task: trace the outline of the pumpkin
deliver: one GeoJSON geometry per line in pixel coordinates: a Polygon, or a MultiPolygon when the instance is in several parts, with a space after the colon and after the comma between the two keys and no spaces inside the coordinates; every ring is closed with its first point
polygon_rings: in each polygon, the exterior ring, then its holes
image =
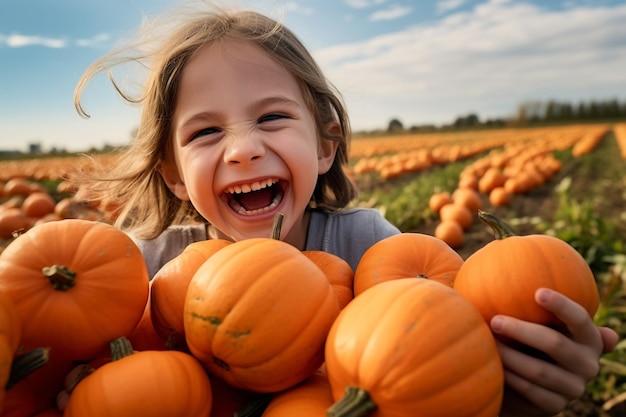
{"type": "Polygon", "coordinates": [[[52,196],[46,192],[33,192],[24,199],[21,208],[24,212],[26,216],[34,218],[41,218],[55,211],[56,202],[52,196]]]}
{"type": "Polygon", "coordinates": [[[472,214],[476,214],[479,209],[482,209],[483,204],[482,200],[478,191],[472,188],[460,187],[454,190],[451,197],[453,202],[464,206],[468,208],[472,214]]]}
{"type": "Polygon", "coordinates": [[[453,220],[446,220],[440,222],[435,228],[434,232],[434,236],[448,244],[453,249],[459,248],[463,245],[464,241],[464,231],[460,224],[453,220]]]}
{"type": "Polygon", "coordinates": [[[510,201],[510,195],[503,186],[499,186],[492,189],[489,193],[488,199],[492,206],[496,207],[509,205],[510,201]]]}
{"type": "Polygon", "coordinates": [[[442,240],[430,235],[419,233],[401,233],[386,238],[375,243],[364,253],[355,271],[354,282],[354,296],[356,297],[367,289],[377,284],[385,281],[411,277],[424,278],[440,282],[452,288],[456,274],[463,262],[462,257],[442,240]]]}
{"type": "Polygon", "coordinates": [[[504,372],[494,338],[489,328],[475,308],[451,287],[417,277],[380,283],[359,295],[341,312],[330,330],[326,344],[326,369],[335,402],[328,412],[330,417],[361,416],[370,415],[374,417],[421,416],[496,417],[501,407],[504,384],[504,372]]]}
{"type": "Polygon", "coordinates": [[[461,225],[464,230],[468,230],[473,224],[474,220],[474,216],[468,207],[456,202],[444,205],[440,210],[439,217],[441,221],[452,220],[456,221],[461,225]]]}
{"type": "Polygon", "coordinates": [[[429,199],[428,205],[430,210],[435,214],[439,214],[440,208],[447,204],[452,204],[453,200],[449,192],[445,191],[441,191],[433,194],[429,199]]]}
{"type": "Polygon", "coordinates": [[[189,283],[184,310],[184,327],[187,344],[192,354],[200,360],[209,371],[237,388],[258,392],[276,392],[289,388],[310,376],[323,364],[324,342],[329,329],[339,312],[339,303],[331,285],[321,269],[292,245],[273,238],[252,238],[230,244],[218,251],[202,264],[189,283]]]}
{"type": "Polygon", "coordinates": [[[31,228],[33,221],[19,208],[14,207],[10,208],[6,208],[0,209],[0,238],[5,239],[10,239],[22,232],[31,228]]]}
{"type": "Polygon", "coordinates": [[[61,417],[64,415],[58,409],[54,408],[49,408],[47,409],[42,411],[32,416],[33,417],[61,417]]]}
{"type": "Polygon", "coordinates": [[[261,394],[236,388],[228,384],[223,380],[219,378],[211,378],[211,388],[213,400],[210,417],[226,417],[259,415],[261,413],[248,414],[240,412],[243,410],[249,410],[258,406],[262,409],[266,406],[269,401],[268,396],[272,394],[261,394]]]}
{"type": "Polygon", "coordinates": [[[563,294],[585,308],[590,316],[594,315],[599,303],[598,289],[593,273],[584,259],[572,246],[554,236],[534,234],[517,237],[507,224],[492,214],[480,211],[479,218],[493,229],[496,239],[487,244],[468,257],[458,272],[454,285],[455,290],[472,303],[488,323],[497,314],[509,315],[523,320],[553,326],[561,326],[561,322],[556,316],[539,306],[534,300],[536,290],[543,287],[550,288],[563,294]]]}
{"type": "Polygon", "coordinates": [[[76,360],[89,360],[105,348],[111,340],[130,333],[136,326],[145,308],[149,290],[147,267],[140,251],[128,235],[111,225],[76,219],[67,219],[37,225],[12,241],[0,255],[0,288],[13,303],[22,325],[22,343],[29,347],[47,346],[57,355],[76,360]]]}
{"type": "Polygon", "coordinates": [[[65,375],[69,372],[74,363],[62,358],[56,358],[53,351],[50,351],[50,356],[47,363],[34,371],[18,382],[13,386],[6,390],[4,400],[3,408],[0,414],[3,417],[30,417],[40,412],[55,406],[57,394],[63,390],[63,382],[65,375]]]}
{"type": "Polygon", "coordinates": [[[334,402],[329,382],[326,373],[322,370],[318,370],[311,376],[299,384],[289,389],[277,394],[273,397],[261,417],[290,417],[294,416],[303,417],[317,417],[326,415],[326,411],[334,402]]]}
{"type": "MultiPolygon", "coordinates": [[[[165,350],[173,348],[171,345],[171,341],[166,338],[160,336],[156,331],[154,327],[151,312],[151,297],[149,293],[148,299],[143,314],[134,330],[128,335],[128,338],[135,350],[165,350]]],[[[154,281],[150,281],[151,285],[154,281]]]]}
{"type": "MultiPolygon", "coordinates": [[[[0,291],[0,343],[6,345],[13,355],[16,352],[20,342],[21,336],[21,323],[12,301],[6,296],[4,292],[0,291]]],[[[6,382],[7,381],[0,381],[3,387],[6,382]]]]}
{"type": "Polygon", "coordinates": [[[195,358],[186,353],[172,350],[166,351],[147,351],[133,352],[132,347],[126,338],[121,338],[111,343],[112,349],[112,361],[101,366],[79,382],[70,395],[64,411],[64,417],[134,417],[138,416],[163,417],[179,416],[198,417],[208,417],[211,410],[212,403],[211,386],[209,378],[205,371],[195,358]]]}
{"type": "Polygon", "coordinates": [[[162,266],[157,272],[151,281],[151,317],[155,331],[161,337],[166,339],[173,349],[186,350],[183,317],[184,303],[189,283],[195,273],[202,263],[220,249],[232,242],[221,239],[212,239],[192,243],[186,247],[180,254],[162,266]]]}
{"type": "Polygon", "coordinates": [[[353,289],[354,271],[348,262],[338,256],[327,252],[315,250],[307,250],[302,252],[305,256],[314,262],[324,273],[332,286],[336,294],[340,309],[342,309],[354,298],[353,289]]]}

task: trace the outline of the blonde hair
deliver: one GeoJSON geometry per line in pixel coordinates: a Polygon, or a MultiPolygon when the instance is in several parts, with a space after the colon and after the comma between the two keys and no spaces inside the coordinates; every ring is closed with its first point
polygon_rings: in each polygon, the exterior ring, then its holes
{"type": "Polygon", "coordinates": [[[344,172],[343,165],[347,164],[350,132],[349,120],[340,95],[327,80],[311,55],[295,34],[274,19],[252,11],[230,11],[214,9],[207,12],[193,11],[193,16],[171,29],[168,36],[155,44],[153,38],[143,39],[134,46],[115,50],[94,62],[85,72],[77,84],[74,98],[75,106],[81,115],[88,117],[80,102],[81,93],[88,82],[98,73],[105,72],[120,95],[128,102],[142,104],[142,113],[136,137],[131,144],[120,153],[115,165],[85,171],[75,178],[82,189],[89,190],[83,195],[104,201],[116,201],[121,207],[115,224],[120,228],[131,230],[140,238],[153,239],[170,225],[184,218],[201,219],[190,202],[180,200],[168,189],[159,172],[159,165],[173,157],[171,123],[182,71],[193,54],[207,44],[227,37],[253,42],[288,70],[300,85],[317,126],[319,138],[339,142],[335,159],[328,173],[319,176],[309,205],[332,211],[345,207],[356,195],[355,187],[344,172]],[[138,63],[150,69],[141,97],[133,98],[123,92],[112,76],[112,68],[127,63],[138,63]],[[332,120],[339,124],[338,132],[325,129],[332,120]],[[141,53],[138,47],[152,46],[141,53]]]}

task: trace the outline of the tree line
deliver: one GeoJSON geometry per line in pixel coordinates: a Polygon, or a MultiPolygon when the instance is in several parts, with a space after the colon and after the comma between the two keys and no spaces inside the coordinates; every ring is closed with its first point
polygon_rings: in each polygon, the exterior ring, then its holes
{"type": "Polygon", "coordinates": [[[505,117],[482,120],[475,112],[456,117],[449,125],[437,126],[430,124],[405,128],[401,121],[396,118],[390,120],[386,130],[389,133],[399,133],[408,131],[419,132],[478,127],[503,127],[511,125],[520,125],[540,123],[560,123],[593,121],[626,119],[626,101],[621,102],[617,99],[582,101],[576,103],[554,100],[544,101],[528,101],[519,105],[516,114],[509,117],[505,117]]]}
{"type": "Polygon", "coordinates": [[[519,105],[516,117],[517,122],[527,123],[540,122],[550,122],[600,120],[626,118],[626,101],[621,102],[617,99],[599,100],[601,101],[592,100],[587,102],[583,101],[576,103],[562,101],[550,100],[546,102],[536,101],[531,101],[523,103],[519,105]]]}

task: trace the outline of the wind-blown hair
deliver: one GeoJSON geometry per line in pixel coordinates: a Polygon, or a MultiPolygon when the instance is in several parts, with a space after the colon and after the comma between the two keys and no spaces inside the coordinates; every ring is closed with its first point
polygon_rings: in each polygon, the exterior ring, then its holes
{"type": "Polygon", "coordinates": [[[76,86],[74,102],[79,114],[89,118],[81,103],[81,93],[90,80],[99,73],[106,73],[117,91],[127,102],[142,105],[142,112],[136,136],[130,145],[121,151],[115,164],[82,171],[73,177],[80,186],[83,198],[114,202],[119,208],[115,226],[133,232],[138,238],[153,239],[170,225],[189,217],[202,220],[190,202],[180,200],[168,189],[159,172],[159,168],[165,161],[173,161],[172,121],[182,72],[190,58],[205,45],[228,38],[253,42],[288,70],[299,83],[318,129],[318,138],[339,142],[333,165],[325,175],[319,175],[310,206],[333,211],[345,207],[356,195],[356,189],[343,170],[343,165],[347,164],[350,129],[348,116],[340,95],[324,75],[309,52],[293,32],[274,19],[252,11],[240,11],[211,8],[203,11],[194,9],[187,18],[173,25],[170,15],[163,21],[156,20],[145,22],[134,43],[106,54],[88,67],[76,86]],[[148,75],[141,94],[134,98],[123,91],[113,75],[113,69],[125,64],[137,63],[148,69],[148,75]],[[341,128],[328,131],[325,127],[335,120],[341,128]],[[156,36],[153,29],[167,29],[166,33],[156,36]]]}

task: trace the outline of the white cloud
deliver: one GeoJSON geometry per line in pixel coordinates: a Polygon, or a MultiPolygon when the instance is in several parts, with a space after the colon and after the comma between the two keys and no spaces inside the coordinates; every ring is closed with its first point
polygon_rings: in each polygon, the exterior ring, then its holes
{"type": "Polygon", "coordinates": [[[456,9],[461,6],[465,3],[465,0],[442,0],[436,3],[436,10],[438,14],[441,14],[446,13],[452,10],[456,9]]]}
{"type": "Polygon", "coordinates": [[[386,0],[344,0],[345,4],[352,8],[360,9],[367,8],[374,6],[380,5],[386,2],[386,0]]]}
{"type": "Polygon", "coordinates": [[[389,20],[393,20],[407,15],[411,13],[412,9],[411,7],[401,6],[393,6],[387,9],[377,11],[371,14],[369,18],[370,21],[389,20]]]}
{"type": "Polygon", "coordinates": [[[89,47],[94,46],[108,41],[112,38],[109,34],[105,33],[101,33],[90,38],[82,39],[77,39],[75,43],[76,43],[77,46],[85,47],[89,47]]]}
{"type": "Polygon", "coordinates": [[[10,35],[0,35],[0,42],[5,45],[12,48],[17,48],[29,46],[42,46],[50,48],[63,48],[67,46],[67,40],[56,38],[49,38],[38,36],[30,36],[18,34],[12,34],[10,35]]]}
{"type": "Polygon", "coordinates": [[[283,8],[285,12],[289,13],[293,13],[301,15],[309,15],[313,14],[313,10],[312,8],[303,6],[296,2],[288,2],[284,4],[283,8]]]}
{"type": "Polygon", "coordinates": [[[398,117],[406,124],[428,122],[450,122],[454,116],[477,112],[481,118],[503,116],[513,113],[521,102],[532,99],[577,101],[608,97],[623,100],[626,89],[626,20],[626,6],[573,8],[562,11],[545,11],[527,3],[491,0],[476,7],[470,12],[452,14],[439,22],[413,27],[391,34],[375,37],[363,42],[332,47],[316,52],[316,56],[328,76],[343,93],[356,130],[385,127],[391,117],[398,117]]]}

